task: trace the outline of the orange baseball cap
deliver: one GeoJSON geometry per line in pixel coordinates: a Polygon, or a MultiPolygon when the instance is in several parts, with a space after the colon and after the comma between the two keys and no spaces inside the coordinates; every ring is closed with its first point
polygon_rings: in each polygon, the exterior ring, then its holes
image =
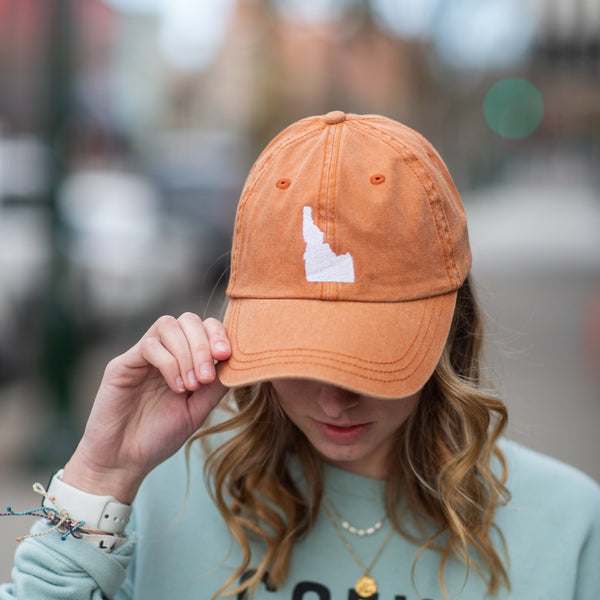
{"type": "Polygon", "coordinates": [[[443,161],[428,141],[411,129],[384,116],[348,114],[338,111],[307,118],[292,124],[270,142],[251,169],[238,206],[232,250],[230,281],[227,290],[229,301],[224,321],[232,346],[232,357],[218,366],[221,381],[230,388],[285,377],[316,379],[364,394],[385,398],[400,398],[420,390],[436,368],[449,332],[458,290],[469,272],[471,261],[465,213],[458,192],[443,161]]]}

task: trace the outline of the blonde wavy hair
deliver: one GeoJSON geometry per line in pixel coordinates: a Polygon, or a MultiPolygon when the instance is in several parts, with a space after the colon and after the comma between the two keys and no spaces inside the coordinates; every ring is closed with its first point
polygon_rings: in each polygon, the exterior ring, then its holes
{"type": "MultiPolygon", "coordinates": [[[[434,373],[423,389],[416,409],[397,433],[397,441],[389,458],[389,476],[386,481],[385,502],[387,515],[397,532],[420,546],[412,567],[413,587],[416,562],[427,547],[440,551],[438,577],[445,598],[444,568],[450,557],[454,556],[476,572],[485,580],[489,595],[510,584],[504,562],[491,541],[495,509],[510,498],[506,487],[506,462],[496,443],[507,423],[507,409],[492,393],[481,390],[479,358],[482,340],[482,318],[468,277],[459,291],[451,329],[444,351],[434,373]],[[498,460],[500,474],[496,474],[492,468],[493,456],[498,460]]],[[[224,432],[233,432],[227,440],[209,453],[205,467],[214,501],[242,552],[242,561],[238,568],[213,596],[238,594],[245,590],[254,593],[261,580],[276,588],[285,580],[296,540],[308,532],[317,518],[323,493],[321,463],[312,446],[281,409],[273,386],[269,382],[232,390],[233,416],[226,421],[199,431],[187,445],[188,460],[192,443],[197,439],[224,432]],[[266,549],[258,565],[242,583],[234,584],[248,569],[251,559],[250,538],[262,540],[266,549]],[[306,481],[306,493],[301,493],[288,471],[289,453],[297,455],[306,481]]]]}

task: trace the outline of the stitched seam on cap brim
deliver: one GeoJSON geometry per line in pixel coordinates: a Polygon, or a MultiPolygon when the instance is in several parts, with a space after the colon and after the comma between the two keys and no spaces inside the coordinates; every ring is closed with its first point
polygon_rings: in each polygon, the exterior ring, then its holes
{"type": "MultiPolygon", "coordinates": [[[[372,375],[368,375],[363,372],[343,368],[339,362],[333,362],[333,366],[325,365],[321,362],[307,360],[303,360],[301,364],[318,366],[327,366],[339,372],[344,373],[370,381],[384,382],[389,383],[408,380],[416,372],[423,361],[422,361],[411,371],[401,376],[391,377],[379,377],[372,375]]],[[[299,361],[280,361],[274,362],[270,361],[263,366],[276,366],[297,365],[299,361]]],[[[235,367],[228,363],[227,366],[231,371],[239,372],[250,371],[258,367],[255,365],[244,367],[235,367]]],[[[388,372],[391,374],[397,374],[400,370],[388,372]]],[[[369,369],[369,373],[378,371],[369,369]]]]}
{"type": "MultiPolygon", "coordinates": [[[[352,366],[357,365],[366,369],[366,365],[372,364],[381,367],[385,365],[393,366],[404,361],[409,352],[413,355],[404,366],[395,369],[395,371],[407,369],[412,362],[419,356],[419,352],[423,348],[422,342],[430,328],[435,313],[435,324],[427,351],[422,357],[417,366],[417,369],[427,355],[439,326],[439,318],[443,308],[442,302],[431,307],[425,327],[420,325],[415,336],[406,350],[399,358],[388,361],[378,361],[358,358],[354,356],[334,351],[313,349],[309,350],[302,348],[290,348],[257,352],[250,354],[243,351],[240,346],[238,336],[238,328],[234,327],[236,337],[234,346],[238,349],[238,353],[252,358],[241,360],[235,356],[233,360],[242,364],[256,363],[264,360],[271,364],[280,364],[272,361],[268,357],[275,356],[281,357],[291,353],[295,355],[302,353],[313,355],[320,354],[322,359],[327,359],[331,361],[352,366]],[[413,348],[421,339],[421,344],[413,348]]],[[[373,372],[385,373],[391,370],[380,368],[371,368],[373,372]]],[[[239,305],[234,310],[233,319],[235,323],[238,319],[239,305]]]]}
{"type": "MultiPolygon", "coordinates": [[[[360,359],[362,363],[370,363],[378,365],[393,365],[404,360],[408,354],[416,354],[417,352],[411,352],[413,347],[417,342],[421,333],[421,337],[428,331],[432,320],[432,314],[436,311],[437,305],[433,304],[427,314],[427,322],[423,325],[424,318],[427,305],[423,305],[423,310],[419,320],[419,325],[413,338],[403,354],[399,357],[393,360],[388,361],[360,359]]],[[[237,337],[238,332],[236,327],[236,346],[241,354],[245,356],[260,357],[249,360],[259,360],[262,355],[279,355],[283,352],[304,352],[313,353],[317,352],[325,355],[329,355],[341,357],[347,360],[359,360],[352,355],[331,350],[306,349],[301,347],[289,347],[284,349],[270,350],[265,350],[258,352],[247,353],[242,350],[237,337]]],[[[234,308],[233,316],[237,323],[241,304],[237,304],[234,308]]],[[[438,316],[441,311],[442,303],[437,310],[438,316]]]]}
{"type": "MultiPolygon", "coordinates": [[[[403,157],[414,159],[405,163],[419,181],[426,192],[429,199],[438,235],[446,260],[445,266],[450,286],[454,289],[463,282],[459,272],[454,254],[453,243],[447,219],[439,191],[427,168],[422,163],[413,151],[388,133],[377,128],[365,121],[349,121],[349,125],[383,143],[393,151],[400,152],[403,157]],[[451,269],[454,273],[454,279],[451,273],[451,269]],[[428,190],[434,191],[432,195],[428,190]]],[[[413,130],[405,126],[408,133],[417,134],[413,130]]],[[[420,138],[420,143],[426,142],[425,138],[420,138]]]]}
{"type": "MultiPolygon", "coordinates": [[[[392,383],[398,381],[404,381],[412,376],[419,368],[429,354],[435,336],[431,336],[429,344],[425,350],[421,355],[421,360],[415,365],[413,369],[401,377],[383,377],[384,374],[394,374],[402,371],[406,371],[412,363],[412,361],[405,366],[391,371],[387,371],[380,369],[375,369],[365,366],[364,362],[374,362],[372,361],[366,361],[356,364],[327,357],[323,357],[320,362],[307,360],[303,360],[303,364],[333,368],[338,371],[344,373],[367,380],[392,383]],[[369,373],[380,373],[382,376],[369,375],[342,367],[341,365],[347,365],[350,367],[358,367],[363,369],[369,369],[369,373]],[[334,365],[332,366],[323,364],[323,358],[327,359],[334,365]]],[[[283,366],[287,365],[298,364],[298,360],[290,361],[265,361],[265,365],[253,365],[239,368],[232,365],[231,359],[227,366],[233,371],[246,371],[258,368],[262,366],[283,366]]],[[[237,359],[232,362],[240,362],[237,359]]],[[[440,323],[438,318],[437,323],[440,323]]]]}
{"type": "MultiPolygon", "coordinates": [[[[261,159],[262,155],[256,161],[262,160],[260,166],[256,166],[252,168],[248,177],[252,176],[253,181],[250,187],[244,191],[240,200],[236,217],[234,234],[234,238],[237,242],[237,247],[241,250],[245,244],[245,240],[242,234],[242,224],[245,220],[244,215],[248,202],[248,198],[253,195],[255,189],[262,177],[263,173],[284,149],[290,145],[299,141],[325,128],[327,126],[316,121],[308,121],[305,128],[289,139],[282,142],[270,150],[268,154],[261,159]]],[[[237,275],[239,259],[234,262],[232,261],[229,287],[234,286],[237,275]]]]}

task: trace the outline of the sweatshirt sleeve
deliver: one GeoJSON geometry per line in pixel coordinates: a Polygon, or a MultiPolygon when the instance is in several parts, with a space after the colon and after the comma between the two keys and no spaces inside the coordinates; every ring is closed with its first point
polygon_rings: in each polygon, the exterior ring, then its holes
{"type": "Polygon", "coordinates": [[[575,600],[598,600],[600,597],[600,489],[596,485],[595,494],[592,495],[593,501],[591,507],[590,526],[587,538],[581,550],[578,563],[577,584],[575,600]]]}
{"type": "MultiPolygon", "coordinates": [[[[121,600],[130,600],[131,596],[124,590],[119,591],[127,576],[127,568],[132,560],[136,543],[132,536],[122,546],[110,553],[105,552],[80,539],[76,539],[70,536],[63,540],[58,532],[54,531],[45,535],[29,538],[20,543],[15,554],[15,565],[12,571],[12,583],[0,585],[0,600],[18,599],[27,600],[42,598],[46,600],[79,600],[86,598],[93,600],[103,600],[117,598],[121,600]]],[[[40,534],[51,527],[44,521],[38,521],[32,528],[31,534],[40,534]]]]}

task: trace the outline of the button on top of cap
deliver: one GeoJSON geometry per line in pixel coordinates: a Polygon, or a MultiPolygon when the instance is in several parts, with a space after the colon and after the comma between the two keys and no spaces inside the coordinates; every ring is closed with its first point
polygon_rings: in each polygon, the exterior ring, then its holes
{"type": "Polygon", "coordinates": [[[332,111],[328,113],[323,117],[325,123],[330,124],[335,124],[340,123],[346,120],[346,113],[342,111],[332,111]]]}

